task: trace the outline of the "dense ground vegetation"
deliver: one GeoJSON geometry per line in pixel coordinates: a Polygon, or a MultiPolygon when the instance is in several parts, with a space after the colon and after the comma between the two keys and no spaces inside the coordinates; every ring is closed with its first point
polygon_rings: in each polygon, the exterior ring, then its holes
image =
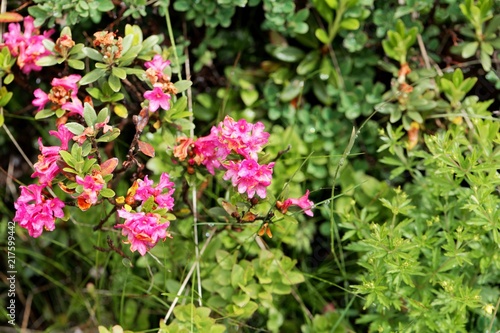
{"type": "MultiPolygon", "coordinates": [[[[51,332],[120,332],[121,328],[135,332],[498,332],[500,299],[500,129],[498,92],[500,88],[500,2],[495,0],[397,1],[347,0],[272,1],[268,0],[95,0],[91,1],[49,0],[19,1],[2,1],[3,36],[0,53],[0,203],[3,280],[8,285],[8,258],[15,252],[16,278],[16,327],[51,332]],[[16,221],[15,232],[9,233],[8,221],[16,221]]],[[[1,315],[9,320],[9,289],[1,289],[1,315]]],[[[0,329],[15,329],[8,323],[0,329]]]]}

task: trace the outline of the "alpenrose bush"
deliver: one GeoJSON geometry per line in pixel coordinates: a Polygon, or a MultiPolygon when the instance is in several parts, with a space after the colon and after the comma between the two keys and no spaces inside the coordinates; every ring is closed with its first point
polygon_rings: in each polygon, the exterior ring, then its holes
{"type": "MultiPolygon", "coordinates": [[[[78,71],[82,57],[73,55],[81,52],[95,62],[95,69],[83,76],[75,73],[53,78],[48,92],[39,88],[34,91],[33,105],[38,119],[56,116],[56,129],[48,132],[61,142],[55,146],[44,146],[42,139],[38,139],[40,153],[31,176],[37,183],[21,187],[21,194],[15,203],[16,212],[14,220],[33,237],[40,237],[43,231],[55,230],[57,219],[64,219],[69,205],[84,211],[107,202],[112,205],[118,219],[113,227],[120,230],[132,252],[137,251],[143,256],[161,240],[172,237],[168,229],[172,220],[176,218],[172,213],[175,203],[175,179],[171,179],[167,170],[162,173],[157,184],[142,172],[144,168],[137,155],[140,151],[151,158],[155,153],[152,145],[139,139],[155,113],[154,120],[162,116],[181,129],[190,114],[180,106],[178,95],[190,86],[190,81],[171,82],[172,69],[169,62],[151,42],[158,42],[158,38],[149,38],[143,41],[131,28],[123,39],[112,32],[100,31],[94,34],[93,47],[86,47],[73,41],[70,30],[66,27],[54,44],[49,38],[53,31],[40,34],[33,26],[33,18],[27,17],[24,21],[24,34],[19,23],[10,23],[3,47],[7,47],[23,72],[40,71],[43,65],[50,66],[65,63],[78,71]],[[136,132],[123,162],[109,154],[104,158],[100,144],[111,144],[120,134],[120,130],[113,122],[111,108],[117,116],[128,117],[117,102],[123,100],[121,81],[131,74],[145,86],[140,111],[132,117],[136,132]],[[127,194],[117,195],[112,181],[115,175],[132,169],[136,167],[127,194]],[[85,90],[91,95],[84,95],[84,85],[94,84],[85,90]],[[103,106],[97,113],[94,104],[103,106]],[[37,47],[37,52],[29,50],[33,46],[37,47]],[[184,122],[175,123],[176,119],[184,122]]],[[[267,189],[271,183],[275,162],[259,163],[259,157],[268,141],[269,135],[261,122],[251,123],[226,116],[218,125],[212,127],[209,135],[197,138],[189,137],[176,129],[177,145],[172,148],[176,163],[184,166],[188,174],[224,172],[222,178],[233,186],[241,203],[254,207],[267,197],[267,189]]],[[[249,210],[243,218],[248,222],[264,219],[258,234],[272,236],[270,226],[277,215],[287,214],[290,206],[296,206],[309,216],[313,216],[313,205],[308,192],[300,198],[280,198],[271,204],[272,209],[263,219],[249,210]]],[[[105,219],[94,227],[100,229],[105,219]]],[[[233,217],[239,215],[235,209],[233,217]]]]}

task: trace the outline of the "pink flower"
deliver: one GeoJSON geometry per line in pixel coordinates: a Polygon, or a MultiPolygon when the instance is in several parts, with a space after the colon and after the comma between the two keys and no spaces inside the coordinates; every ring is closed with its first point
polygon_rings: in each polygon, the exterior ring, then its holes
{"type": "Polygon", "coordinates": [[[78,86],[77,84],[81,78],[81,75],[75,74],[74,74],[61,78],[55,78],[51,81],[51,85],[54,87],[60,87],[64,88],[71,97],[76,97],[78,92],[78,86]]]}
{"type": "Polygon", "coordinates": [[[158,72],[162,73],[167,66],[171,64],[169,60],[163,60],[162,56],[158,54],[156,54],[151,61],[144,62],[144,66],[149,69],[150,68],[158,72]]]}
{"type": "Polygon", "coordinates": [[[38,139],[39,147],[41,153],[38,157],[38,161],[34,165],[35,172],[30,176],[33,178],[38,177],[40,184],[45,185],[50,184],[52,181],[60,171],[60,169],[56,162],[60,159],[59,150],[68,150],[69,141],[73,135],[64,125],[60,125],[57,131],[49,131],[50,135],[58,138],[62,143],[58,146],[51,146],[45,147],[42,142],[41,138],[38,139]]]}
{"type": "Polygon", "coordinates": [[[27,186],[21,186],[21,195],[14,204],[16,211],[14,221],[19,223],[20,226],[27,229],[29,233],[29,235],[36,238],[40,236],[44,229],[48,231],[51,231],[55,229],[55,218],[62,218],[64,215],[63,209],[65,205],[59,198],[46,199],[42,194],[43,185],[32,184],[27,186]]]}
{"type": "Polygon", "coordinates": [[[58,108],[68,111],[68,115],[78,114],[83,116],[83,103],[77,98],[78,90],[77,82],[81,79],[80,75],[75,74],[60,78],[54,78],[51,82],[52,88],[48,95],[40,89],[36,89],[34,93],[36,98],[32,101],[33,105],[38,107],[38,112],[47,106],[45,105],[50,102],[58,108]]]}
{"type": "Polygon", "coordinates": [[[143,257],[149,249],[155,246],[159,240],[170,236],[166,229],[169,227],[170,222],[161,223],[159,215],[154,213],[134,212],[129,212],[123,208],[117,212],[120,217],[125,219],[125,223],[116,225],[115,228],[122,228],[122,236],[127,236],[128,240],[127,243],[131,244],[131,252],[138,251],[143,257]]]}
{"type": "Polygon", "coordinates": [[[18,57],[17,62],[18,66],[22,69],[23,73],[28,74],[33,70],[38,71],[42,68],[36,64],[36,61],[42,57],[51,54],[43,45],[43,41],[49,37],[52,34],[53,30],[46,31],[43,35],[39,34],[33,23],[34,19],[29,16],[24,18],[24,33],[21,32],[20,24],[16,23],[11,23],[8,28],[9,32],[5,33],[3,37],[5,41],[4,45],[8,47],[12,55],[18,57]]]}
{"type": "Polygon", "coordinates": [[[237,122],[234,121],[232,117],[226,116],[223,122],[219,123],[218,127],[220,134],[220,141],[227,146],[227,148],[241,155],[246,158],[257,159],[257,153],[261,151],[263,146],[268,142],[269,134],[270,133],[264,132],[264,126],[260,121],[255,124],[248,123],[245,119],[241,119],[237,122]]]}
{"type": "Polygon", "coordinates": [[[83,179],[79,176],[76,176],[76,181],[78,184],[83,186],[83,191],[78,197],[77,205],[83,212],[89,208],[96,203],[98,198],[99,192],[102,189],[105,182],[103,179],[101,174],[97,173],[94,175],[86,175],[83,179]]]}
{"type": "Polygon", "coordinates": [[[281,209],[281,210],[284,214],[288,210],[288,206],[295,205],[299,207],[303,210],[305,214],[312,217],[314,213],[310,210],[314,205],[314,203],[310,200],[308,198],[310,192],[308,189],[305,194],[301,197],[297,199],[293,198],[286,199],[283,203],[281,209]]]}
{"type": "Polygon", "coordinates": [[[34,91],[34,96],[36,97],[32,102],[33,105],[38,107],[37,111],[43,110],[45,106],[49,101],[48,95],[39,88],[34,91]]]}
{"type": "Polygon", "coordinates": [[[267,194],[267,187],[271,184],[274,162],[267,164],[259,165],[254,159],[247,159],[238,162],[230,161],[223,165],[227,170],[224,176],[224,180],[231,180],[233,186],[237,188],[238,192],[242,194],[246,192],[249,198],[253,198],[256,193],[260,198],[265,198],[267,194]]]}
{"type": "Polygon", "coordinates": [[[162,173],[160,177],[160,181],[156,187],[153,187],[153,181],[148,179],[148,176],[144,176],[144,180],[138,180],[138,187],[135,194],[134,198],[137,200],[145,201],[152,197],[153,197],[159,208],[165,208],[172,211],[174,204],[174,199],[172,196],[175,190],[174,187],[174,183],[170,181],[169,175],[166,173],[162,173]],[[167,191],[164,193],[165,189],[167,191]]]}
{"type": "Polygon", "coordinates": [[[162,89],[162,84],[155,84],[152,91],[146,91],[143,97],[149,100],[149,111],[153,112],[157,111],[160,107],[165,110],[170,109],[170,102],[171,96],[165,93],[162,89]]]}
{"type": "Polygon", "coordinates": [[[68,116],[70,116],[76,114],[83,116],[83,105],[81,101],[77,98],[72,96],[71,101],[72,102],[67,102],[62,105],[61,104],[61,109],[68,111],[68,116]]]}
{"type": "Polygon", "coordinates": [[[218,137],[218,132],[217,128],[213,127],[210,135],[197,139],[194,145],[194,152],[196,155],[195,161],[199,164],[205,165],[207,169],[212,175],[216,172],[213,170],[221,167],[221,161],[224,161],[227,157],[229,155],[230,151],[225,145],[221,143],[218,137]]]}

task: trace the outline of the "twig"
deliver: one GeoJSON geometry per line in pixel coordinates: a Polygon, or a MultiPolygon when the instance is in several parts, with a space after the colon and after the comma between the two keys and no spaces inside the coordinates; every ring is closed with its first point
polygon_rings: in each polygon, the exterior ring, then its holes
{"type": "Polygon", "coordinates": [[[15,138],[14,138],[9,130],[5,124],[2,125],[2,126],[5,131],[20,153],[30,167],[34,170],[34,167],[32,163],[29,159],[25,154],[24,152],[17,142],[15,138]]]}
{"type": "Polygon", "coordinates": [[[98,225],[93,227],[93,230],[96,231],[101,229],[103,225],[111,216],[117,209],[117,206],[114,206],[110,212],[100,221],[98,225]]]}
{"type": "MultiPolygon", "coordinates": [[[[197,275],[198,299],[199,306],[202,306],[202,293],[201,278],[199,260],[200,253],[199,249],[198,228],[197,200],[197,191],[196,186],[192,186],[192,200],[193,222],[194,233],[195,251],[196,256],[197,260],[196,271],[197,275]]],[[[190,86],[187,91],[188,111],[191,113],[189,117],[190,122],[193,123],[194,121],[193,115],[192,98],[192,91],[190,86]]],[[[186,47],[185,52],[186,59],[185,63],[186,79],[189,80],[191,75],[190,70],[189,53],[186,47]]],[[[194,140],[194,129],[195,128],[191,127],[190,132],[190,138],[194,140]]],[[[188,34],[187,33],[187,29],[185,19],[183,25],[184,35],[188,34]]]]}
{"type": "MultiPolygon", "coordinates": [[[[115,246],[113,241],[111,240],[110,236],[107,236],[107,241],[109,248],[105,248],[94,245],[93,248],[99,251],[104,252],[110,252],[112,251],[117,253],[122,257],[130,260],[129,256],[128,256],[119,248],[115,246]]],[[[133,265],[131,262],[130,265],[133,265]]]]}
{"type": "Polygon", "coordinates": [[[28,297],[27,298],[26,303],[24,307],[25,310],[24,311],[22,323],[21,328],[21,332],[26,332],[26,328],[28,327],[28,322],[31,311],[31,306],[33,297],[33,293],[29,293],[28,297]]]}
{"type": "Polygon", "coordinates": [[[421,51],[424,62],[427,69],[431,69],[431,65],[429,59],[421,34],[418,34],[417,37],[418,42],[420,50],[421,51]]]}

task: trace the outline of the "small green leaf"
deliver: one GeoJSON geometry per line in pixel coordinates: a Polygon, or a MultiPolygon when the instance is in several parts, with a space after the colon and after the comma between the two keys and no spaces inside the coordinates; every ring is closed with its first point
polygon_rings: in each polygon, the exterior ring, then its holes
{"type": "Polygon", "coordinates": [[[69,122],[71,123],[66,123],[66,125],[65,125],[70,132],[76,135],[79,135],[83,133],[85,129],[85,127],[78,123],[74,122],[69,122]]]}
{"type": "Polygon", "coordinates": [[[473,56],[476,52],[479,44],[477,43],[479,42],[469,42],[471,43],[466,43],[462,50],[462,57],[465,58],[469,58],[473,56]]]}
{"type": "Polygon", "coordinates": [[[55,114],[55,111],[48,109],[44,109],[40,111],[35,115],[35,119],[42,119],[47,118],[55,114]]]}
{"type": "Polygon", "coordinates": [[[96,81],[100,78],[104,76],[106,72],[106,69],[104,69],[96,68],[82,77],[79,82],[80,85],[84,85],[89,84],[96,81]]]}
{"type": "Polygon", "coordinates": [[[74,168],[75,168],[76,163],[76,159],[68,152],[64,150],[60,150],[59,153],[63,160],[70,166],[74,168]]]}
{"type": "Polygon", "coordinates": [[[85,65],[83,61],[75,59],[68,59],[67,62],[68,62],[68,66],[75,69],[79,70],[83,70],[85,67],[85,65]]]}
{"type": "Polygon", "coordinates": [[[483,68],[486,72],[489,72],[491,69],[492,61],[490,56],[485,52],[481,52],[480,57],[480,61],[483,68]]]}
{"type": "Polygon", "coordinates": [[[5,86],[6,85],[10,84],[14,79],[16,77],[11,73],[9,74],[5,77],[3,83],[4,81],[5,86]]]}
{"type": "Polygon", "coordinates": [[[240,94],[242,100],[244,104],[248,107],[249,107],[253,104],[258,100],[259,94],[256,90],[242,90],[240,94]]]}
{"type": "Polygon", "coordinates": [[[43,67],[56,65],[58,63],[58,59],[54,56],[50,55],[46,56],[45,56],[36,60],[36,65],[41,66],[43,67]]]}
{"type": "Polygon", "coordinates": [[[103,95],[100,89],[96,87],[87,87],[86,90],[89,95],[94,98],[100,100],[103,96],[103,95]]]}
{"type": "Polygon", "coordinates": [[[108,83],[110,87],[114,92],[118,92],[121,88],[121,82],[119,78],[116,75],[112,74],[111,74],[108,79],[108,83]]]}
{"type": "Polygon", "coordinates": [[[113,0],[100,0],[101,1],[98,1],[99,5],[97,8],[99,11],[104,12],[112,10],[116,7],[115,6],[112,1],[113,0]]]}
{"type": "Polygon", "coordinates": [[[177,90],[178,93],[181,93],[186,90],[190,87],[191,87],[192,83],[190,80],[183,80],[176,82],[174,85],[177,90]]]}
{"type": "Polygon", "coordinates": [[[336,9],[338,5],[338,4],[337,0],[325,0],[325,1],[330,8],[332,9],[336,9]]]}
{"type": "Polygon", "coordinates": [[[101,196],[106,198],[110,198],[115,196],[115,192],[111,189],[109,188],[105,188],[101,190],[100,193],[101,196]]]}
{"type": "Polygon", "coordinates": [[[85,55],[89,58],[96,61],[101,62],[103,61],[103,57],[101,53],[95,49],[88,47],[84,47],[83,50],[82,50],[85,55]]]}
{"type": "Polygon", "coordinates": [[[314,50],[307,54],[303,60],[301,61],[297,67],[297,74],[301,75],[305,75],[309,74],[314,71],[317,67],[320,59],[320,52],[316,50],[314,50]]]}
{"type": "Polygon", "coordinates": [[[359,29],[360,25],[360,21],[354,18],[347,18],[341,21],[340,27],[346,30],[355,30],[359,29]]]}
{"type": "Polygon", "coordinates": [[[124,79],[126,78],[127,74],[125,70],[121,68],[117,67],[113,67],[112,70],[112,74],[123,80],[124,79]]]}
{"type": "Polygon", "coordinates": [[[97,115],[93,107],[88,103],[84,103],[84,107],[83,116],[87,125],[87,126],[91,127],[94,126],[95,123],[97,118],[97,115]]]}
{"type": "Polygon", "coordinates": [[[304,52],[300,49],[295,47],[289,46],[279,46],[272,50],[272,55],[278,59],[285,62],[289,62],[291,63],[299,61],[304,57],[304,52]]]}
{"type": "Polygon", "coordinates": [[[113,112],[117,115],[122,118],[127,118],[128,114],[128,111],[126,107],[122,104],[115,104],[113,107],[113,112]]]}
{"type": "Polygon", "coordinates": [[[60,108],[58,109],[57,109],[55,113],[57,118],[61,118],[64,114],[65,116],[66,111],[60,108]]]}
{"type": "Polygon", "coordinates": [[[240,307],[244,307],[250,300],[250,296],[246,294],[239,294],[231,296],[231,299],[233,303],[240,307]]]}
{"type": "Polygon", "coordinates": [[[97,116],[96,123],[101,123],[105,122],[108,116],[109,116],[109,112],[108,108],[105,108],[101,109],[97,116]]]}
{"type": "Polygon", "coordinates": [[[120,130],[116,128],[113,128],[113,130],[103,135],[96,140],[98,142],[108,142],[112,141],[117,138],[120,134],[120,130]]]}

